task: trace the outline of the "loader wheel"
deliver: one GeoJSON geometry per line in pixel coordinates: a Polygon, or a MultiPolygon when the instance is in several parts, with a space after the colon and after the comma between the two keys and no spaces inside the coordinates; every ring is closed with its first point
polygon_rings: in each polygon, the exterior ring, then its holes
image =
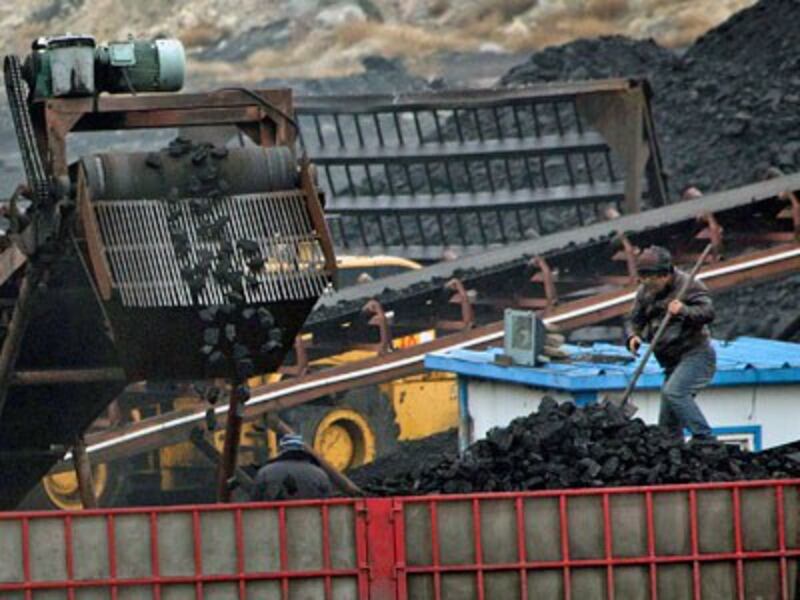
{"type": "Polygon", "coordinates": [[[282,411],[280,416],[312,446],[340,470],[354,468],[394,451],[398,446],[399,429],[394,411],[388,399],[374,385],[324,398],[317,402],[282,411]]]}
{"type": "MultiPolygon", "coordinates": [[[[45,510],[78,510],[82,508],[76,474],[72,471],[47,475],[41,481],[28,495],[21,504],[21,508],[45,510]]],[[[115,464],[101,463],[92,467],[93,481],[99,507],[112,507],[124,497],[125,477],[121,465],[115,464]]]]}
{"type": "Polygon", "coordinates": [[[341,471],[370,462],[375,458],[376,452],[375,434],[364,417],[355,411],[348,409],[334,409],[325,416],[319,423],[314,434],[313,445],[314,449],[330,462],[337,469],[341,471]]]}

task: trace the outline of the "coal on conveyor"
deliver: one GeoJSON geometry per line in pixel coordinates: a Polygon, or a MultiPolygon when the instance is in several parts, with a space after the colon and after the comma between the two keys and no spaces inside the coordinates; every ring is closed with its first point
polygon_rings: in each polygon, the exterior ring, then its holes
{"type": "Polygon", "coordinates": [[[283,333],[266,307],[252,308],[245,305],[244,286],[256,286],[260,284],[253,276],[265,266],[260,245],[251,239],[236,238],[229,226],[230,218],[219,210],[218,205],[231,187],[220,173],[220,163],[228,158],[229,150],[206,143],[196,143],[187,138],[178,137],[159,153],[149,153],[146,163],[150,169],[163,170],[170,163],[182,163],[191,173],[185,190],[173,189],[167,198],[170,239],[181,267],[181,275],[196,302],[211,279],[225,294],[226,303],[204,307],[198,311],[204,327],[202,352],[211,368],[217,369],[231,361],[239,379],[244,380],[254,374],[253,354],[267,354],[280,348],[283,333]],[[187,232],[188,220],[184,218],[184,210],[189,210],[195,215],[198,225],[195,231],[187,232]],[[194,255],[190,251],[191,238],[198,240],[199,249],[194,255]],[[190,202],[179,199],[190,196],[190,202]]]}
{"type": "Polygon", "coordinates": [[[486,438],[472,445],[464,456],[444,455],[435,462],[407,463],[407,471],[383,476],[379,470],[370,470],[367,477],[355,476],[369,492],[379,495],[486,492],[728,481],[800,477],[800,463],[792,457],[792,450],[783,449],[754,453],[714,440],[683,442],[657,426],[648,426],[640,419],[628,419],[617,407],[594,405],[582,409],[570,403],[558,404],[552,398],[545,398],[537,412],[515,419],[507,427],[491,429],[486,438]]]}

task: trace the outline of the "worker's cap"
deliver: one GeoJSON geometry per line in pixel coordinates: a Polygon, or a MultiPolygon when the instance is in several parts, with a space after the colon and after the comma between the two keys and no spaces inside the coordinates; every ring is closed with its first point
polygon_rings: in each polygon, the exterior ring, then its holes
{"type": "Polygon", "coordinates": [[[672,257],[670,252],[665,248],[653,245],[645,249],[637,256],[636,261],[637,272],[640,274],[667,274],[672,272],[672,257]]]}
{"type": "Polygon", "coordinates": [[[288,434],[283,436],[282,436],[279,443],[279,447],[281,451],[285,451],[300,450],[304,449],[304,442],[302,436],[297,434],[288,434]]]}

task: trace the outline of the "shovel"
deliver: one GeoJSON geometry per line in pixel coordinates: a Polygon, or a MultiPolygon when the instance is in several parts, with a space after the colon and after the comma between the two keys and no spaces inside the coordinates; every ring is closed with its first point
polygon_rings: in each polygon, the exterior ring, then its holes
{"type": "MultiPolygon", "coordinates": [[[[661,338],[673,315],[667,311],[641,360],[638,364],[625,390],[621,396],[608,394],[604,400],[604,404],[610,404],[619,407],[628,419],[639,410],[630,400],[630,396],[652,353],[654,348],[661,338]]],[[[708,244],[696,262],[683,286],[679,290],[674,299],[682,301],[685,295],[707,257],[713,248],[713,244],[708,244]]]]}

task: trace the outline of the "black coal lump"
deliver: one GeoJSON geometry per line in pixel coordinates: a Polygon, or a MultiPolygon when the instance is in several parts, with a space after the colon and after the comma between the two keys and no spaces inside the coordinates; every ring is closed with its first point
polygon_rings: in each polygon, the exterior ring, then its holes
{"type": "Polygon", "coordinates": [[[260,247],[257,243],[249,239],[239,239],[237,243],[237,247],[243,252],[247,254],[256,254],[260,252],[260,247]]]}
{"type": "Polygon", "coordinates": [[[274,325],[275,321],[273,315],[267,308],[263,307],[259,307],[257,310],[257,314],[259,321],[259,325],[263,328],[270,328],[274,325]]]}
{"type": "Polygon", "coordinates": [[[203,333],[203,339],[205,343],[212,346],[218,344],[220,339],[220,330],[217,328],[206,328],[203,333]]]}

